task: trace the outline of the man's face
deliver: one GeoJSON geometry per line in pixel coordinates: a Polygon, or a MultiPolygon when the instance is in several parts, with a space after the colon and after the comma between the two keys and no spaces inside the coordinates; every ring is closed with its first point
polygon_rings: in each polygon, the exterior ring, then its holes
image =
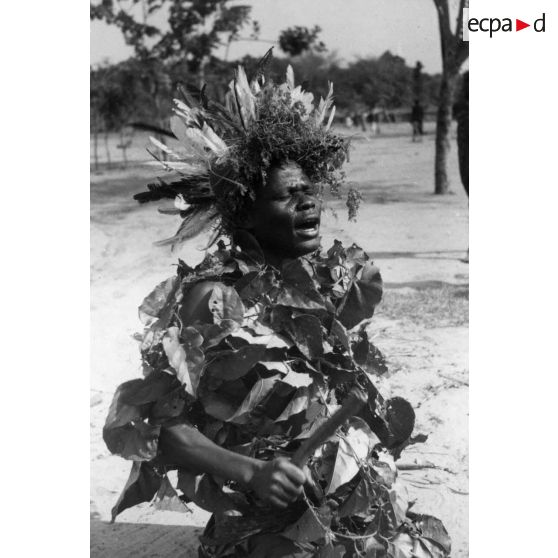
{"type": "Polygon", "coordinates": [[[320,244],[319,230],[320,226],[320,202],[316,196],[317,188],[311,182],[296,163],[287,163],[282,166],[275,168],[270,172],[267,184],[258,190],[256,197],[252,222],[252,232],[264,250],[275,257],[280,258],[295,258],[312,252],[318,249],[320,244]]]}

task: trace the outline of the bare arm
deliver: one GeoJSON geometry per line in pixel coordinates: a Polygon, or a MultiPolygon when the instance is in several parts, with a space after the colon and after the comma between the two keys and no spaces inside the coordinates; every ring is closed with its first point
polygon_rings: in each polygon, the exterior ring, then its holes
{"type": "Polygon", "coordinates": [[[239,483],[256,493],[261,500],[280,508],[285,508],[301,494],[306,477],[304,472],[287,459],[281,458],[270,461],[264,461],[241,455],[218,446],[193,427],[183,424],[162,428],[159,443],[163,458],[167,463],[184,467],[195,473],[206,473],[239,483]]]}
{"type": "MultiPolygon", "coordinates": [[[[296,499],[302,493],[302,486],[306,479],[304,472],[287,459],[283,458],[267,461],[263,461],[238,454],[220,447],[194,428],[186,424],[178,424],[161,429],[159,445],[163,458],[167,463],[183,467],[196,474],[205,473],[238,483],[255,492],[264,502],[283,508],[296,499]]],[[[196,284],[186,295],[179,313],[182,324],[186,326],[199,321],[209,323],[213,320],[208,304],[213,288],[219,284],[210,280],[196,284]]]]}

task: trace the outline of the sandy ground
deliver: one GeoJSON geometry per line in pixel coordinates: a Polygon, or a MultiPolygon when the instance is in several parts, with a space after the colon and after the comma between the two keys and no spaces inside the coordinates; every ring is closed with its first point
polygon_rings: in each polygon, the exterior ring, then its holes
{"type": "MultiPolygon", "coordinates": [[[[468,556],[468,265],[462,262],[468,243],[468,201],[458,179],[455,143],[450,162],[453,193],[442,197],[433,195],[434,136],[428,134],[421,143],[411,143],[407,126],[389,128],[385,136],[355,139],[350,162],[346,167],[348,179],[357,183],[365,198],[357,223],[348,223],[343,208],[337,201],[329,206],[338,213],[326,212],[322,229],[324,247],[336,237],[346,243],[356,242],[367,250],[382,270],[387,290],[371,329],[375,342],[389,358],[390,374],[377,382],[384,395],[404,395],[417,409],[416,433],[428,434],[427,442],[409,447],[401,459],[407,463],[431,463],[437,467],[401,473],[417,511],[429,512],[442,518],[453,539],[453,557],[468,556]]],[[[140,329],[136,307],[155,284],[173,274],[173,265],[178,256],[193,264],[202,259],[203,239],[176,253],[152,246],[152,241],[173,234],[176,224],[171,217],[159,215],[153,206],[138,206],[131,198],[158,170],[137,164],[126,169],[114,169],[92,174],[91,195],[91,557],[195,557],[196,537],[209,515],[193,506],[186,513],[157,511],[146,505],[124,512],[113,526],[108,523],[110,512],[127,477],[130,463],[109,454],[102,441],[101,428],[116,385],[140,374],[137,344],[131,336],[140,329]]]]}

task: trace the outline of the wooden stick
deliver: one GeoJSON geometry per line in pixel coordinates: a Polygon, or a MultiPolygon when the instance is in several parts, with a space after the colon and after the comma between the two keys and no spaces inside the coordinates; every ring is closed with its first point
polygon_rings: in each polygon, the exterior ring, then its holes
{"type": "Polygon", "coordinates": [[[318,427],[314,433],[307,439],[302,444],[293,455],[292,462],[299,467],[303,467],[318,447],[322,444],[329,438],[334,435],[338,427],[345,423],[349,418],[357,414],[365,404],[367,400],[365,393],[361,390],[354,389],[348,396],[343,404],[334,414],[318,427]]]}
{"type": "Polygon", "coordinates": [[[452,474],[457,474],[456,472],[448,468],[440,466],[430,463],[424,463],[420,464],[416,463],[396,463],[397,469],[401,471],[411,471],[429,469],[434,469],[443,471],[452,474]]]}

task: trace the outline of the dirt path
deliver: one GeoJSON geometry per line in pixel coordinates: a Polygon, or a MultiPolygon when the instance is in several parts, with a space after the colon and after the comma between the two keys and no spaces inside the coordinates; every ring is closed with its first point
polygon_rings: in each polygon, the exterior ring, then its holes
{"type": "MultiPolygon", "coordinates": [[[[349,180],[356,182],[366,198],[357,223],[347,223],[342,205],[331,203],[338,215],[337,219],[327,212],[323,228],[323,244],[328,247],[334,237],[346,243],[356,242],[369,252],[382,270],[387,293],[370,330],[376,343],[390,359],[390,374],[377,382],[383,393],[405,396],[415,407],[417,414],[416,432],[428,435],[427,442],[406,449],[403,462],[429,462],[439,467],[401,473],[417,511],[429,511],[443,519],[453,539],[453,557],[468,556],[468,359],[468,266],[461,261],[467,248],[467,199],[459,184],[454,148],[450,165],[454,194],[442,197],[432,195],[433,137],[428,135],[422,143],[412,143],[409,138],[397,136],[355,141],[351,163],[346,167],[349,180]]],[[[140,207],[130,198],[156,171],[137,167],[92,176],[91,197],[91,551],[92,557],[195,557],[196,536],[209,515],[193,506],[191,513],[161,512],[144,505],[122,514],[115,525],[107,525],[111,509],[127,476],[130,464],[109,454],[101,440],[101,428],[116,384],[139,375],[138,350],[132,336],[139,328],[137,305],[153,286],[172,273],[177,256],[193,264],[204,256],[194,245],[175,254],[152,246],[152,241],[174,233],[175,222],[169,217],[159,215],[153,207],[140,207]]]]}

